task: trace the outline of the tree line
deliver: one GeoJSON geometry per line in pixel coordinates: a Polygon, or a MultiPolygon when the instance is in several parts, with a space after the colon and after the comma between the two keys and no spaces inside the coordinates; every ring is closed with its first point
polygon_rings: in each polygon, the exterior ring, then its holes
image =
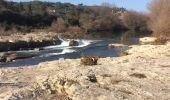
{"type": "Polygon", "coordinates": [[[28,2],[16,2],[0,0],[0,31],[1,35],[8,35],[7,33],[11,34],[15,34],[15,32],[21,32],[25,33],[37,30],[53,31],[59,33],[68,33],[71,35],[78,35],[82,36],[84,34],[90,34],[93,32],[111,32],[116,33],[118,32],[131,30],[136,32],[138,36],[139,35],[154,33],[158,36],[162,36],[161,33],[165,35],[169,34],[169,20],[170,2],[167,0],[154,0],[150,3],[149,8],[150,11],[149,14],[133,11],[129,11],[124,8],[121,8],[105,3],[99,6],[88,6],[81,4],[75,5],[68,3],[62,3],[58,2],[54,3],[50,2],[32,1],[28,2]]]}

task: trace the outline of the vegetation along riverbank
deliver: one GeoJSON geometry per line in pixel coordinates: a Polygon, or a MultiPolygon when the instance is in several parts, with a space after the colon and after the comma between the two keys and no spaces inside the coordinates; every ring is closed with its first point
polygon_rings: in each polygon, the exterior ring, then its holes
{"type": "MultiPolygon", "coordinates": [[[[148,0],[148,10],[143,12],[130,10],[125,6],[121,7],[108,3],[103,3],[100,5],[94,5],[76,4],[59,2],[50,2],[37,0],[17,2],[8,0],[0,0],[0,100],[170,100],[170,18],[170,0],[148,0]]],[[[121,0],[121,2],[132,2],[129,0],[125,1],[121,0]]],[[[137,7],[143,3],[136,3],[137,7]]],[[[147,0],[139,0],[143,2],[147,0]]]]}

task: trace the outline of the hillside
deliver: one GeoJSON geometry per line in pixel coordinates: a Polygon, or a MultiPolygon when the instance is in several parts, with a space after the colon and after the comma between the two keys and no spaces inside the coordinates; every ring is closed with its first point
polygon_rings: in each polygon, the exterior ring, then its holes
{"type": "Polygon", "coordinates": [[[105,5],[95,6],[89,6],[81,4],[77,5],[74,5],[69,3],[65,3],[55,2],[57,3],[49,2],[34,1],[28,2],[16,2],[2,1],[4,0],[0,1],[0,35],[7,35],[19,33],[27,33],[35,31],[51,32],[64,33],[68,33],[73,37],[81,37],[88,34],[97,35],[98,32],[110,32],[115,34],[119,32],[125,31],[130,29],[135,30],[142,33],[147,32],[147,28],[146,21],[145,19],[144,22],[140,22],[143,24],[136,25],[136,24],[135,20],[129,23],[133,26],[132,27],[126,26],[125,23],[130,21],[122,21],[122,17],[125,12],[129,13],[127,12],[126,8],[121,8],[114,6],[105,5]],[[94,34],[91,33],[96,33],[94,34]]]}

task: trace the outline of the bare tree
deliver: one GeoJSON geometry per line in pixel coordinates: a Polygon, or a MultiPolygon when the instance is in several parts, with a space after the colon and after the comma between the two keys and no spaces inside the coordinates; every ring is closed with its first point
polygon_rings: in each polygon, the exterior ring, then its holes
{"type": "Polygon", "coordinates": [[[145,13],[141,13],[133,11],[129,11],[124,13],[123,12],[122,19],[121,17],[123,24],[124,22],[124,24],[128,29],[133,30],[137,32],[147,32],[149,30],[148,25],[149,18],[145,13]]]}
{"type": "Polygon", "coordinates": [[[66,27],[65,22],[63,19],[64,18],[59,18],[54,22],[53,22],[51,27],[53,31],[60,32],[65,32],[66,31],[66,27]]]}
{"type": "Polygon", "coordinates": [[[170,14],[170,0],[154,0],[150,3],[149,7],[150,13],[150,24],[149,22],[150,27],[154,33],[155,36],[162,38],[168,38],[166,37],[170,36],[170,16],[169,18],[170,14]]]}

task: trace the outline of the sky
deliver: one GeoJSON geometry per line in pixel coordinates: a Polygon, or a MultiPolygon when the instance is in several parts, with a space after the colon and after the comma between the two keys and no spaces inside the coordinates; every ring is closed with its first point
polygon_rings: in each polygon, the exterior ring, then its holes
{"type": "MultiPolygon", "coordinates": [[[[128,9],[130,10],[134,10],[143,12],[147,12],[148,11],[147,7],[149,2],[150,3],[152,0],[41,0],[39,1],[44,1],[59,2],[64,2],[76,4],[81,4],[81,3],[85,5],[100,5],[105,2],[112,4],[113,4],[119,7],[123,7],[128,9]]],[[[15,1],[32,1],[30,0],[12,0],[15,1]]]]}

